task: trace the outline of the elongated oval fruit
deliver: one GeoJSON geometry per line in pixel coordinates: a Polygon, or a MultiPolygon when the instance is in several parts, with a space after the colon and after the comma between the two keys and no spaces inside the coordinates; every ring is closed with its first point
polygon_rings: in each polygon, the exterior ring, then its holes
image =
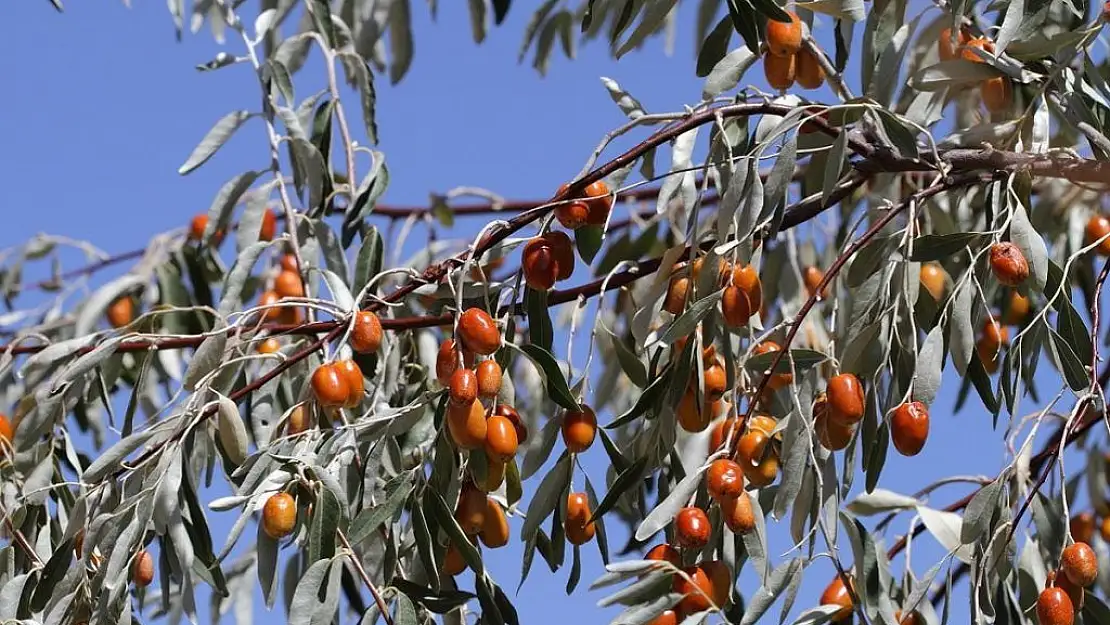
{"type": "Polygon", "coordinates": [[[479,363],[476,374],[477,380],[478,393],[480,397],[491,399],[496,397],[501,389],[503,374],[501,366],[493,358],[479,363]]]}
{"type": "Polygon", "coordinates": [[[707,545],[711,534],[711,527],[709,519],[704,510],[690,505],[680,510],[675,518],[675,541],[679,546],[691,549],[699,549],[707,545]]]}
{"type": "Polygon", "coordinates": [[[262,512],[262,526],[265,533],[272,538],[276,540],[283,538],[291,533],[296,523],[297,509],[295,500],[289,493],[281,492],[269,497],[264,505],[262,512]]]}
{"type": "Polygon", "coordinates": [[[1087,542],[1077,542],[1063,549],[1061,559],[1060,568],[1070,581],[1081,587],[1089,587],[1095,582],[1098,574],[1098,563],[1096,554],[1087,542]]]}
{"type": "Polygon", "coordinates": [[[130,324],[134,319],[134,301],[132,297],[128,295],[124,295],[115,299],[107,308],[106,315],[110,324],[114,328],[119,328],[130,324]]]}
{"type": "Polygon", "coordinates": [[[587,494],[583,492],[575,492],[568,495],[564,529],[569,543],[576,545],[582,545],[592,540],[596,531],[595,523],[590,521],[591,513],[587,494]]]}
{"type": "Polygon", "coordinates": [[[538,291],[547,291],[553,287],[558,278],[559,268],[555,252],[545,237],[540,236],[532,239],[525,245],[522,254],[522,266],[525,282],[531,289],[538,291]]]}
{"type": "Polygon", "coordinates": [[[592,408],[583,404],[580,411],[568,411],[565,415],[561,430],[563,438],[568,450],[573,453],[581,453],[588,449],[593,443],[596,436],[597,424],[596,416],[592,408]]]}
{"type": "Polygon", "coordinates": [[[993,272],[998,282],[1004,285],[1014,287],[1023,283],[1030,276],[1030,270],[1027,260],[1021,250],[1013,242],[999,242],[992,245],[990,249],[990,264],[993,272]]]}
{"type": "Polygon", "coordinates": [[[722,500],[720,505],[724,521],[731,531],[736,534],[747,534],[755,529],[756,524],[750,496],[747,492],[742,490],[738,496],[722,500]]]}
{"type": "Polygon", "coordinates": [[[719,458],[711,463],[706,473],[706,479],[707,491],[712,498],[719,501],[738,496],[743,492],[743,472],[741,466],[732,460],[725,458],[719,458]]]}
{"type": "Polygon", "coordinates": [[[469,406],[478,396],[478,380],[477,376],[473,370],[465,368],[460,368],[455,370],[451,377],[448,385],[450,401],[454,404],[460,406],[469,406]]]}
{"type": "Polygon", "coordinates": [[[772,19],[767,20],[765,31],[765,40],[770,54],[779,57],[791,57],[801,50],[803,30],[801,20],[795,13],[788,11],[790,22],[782,22],[772,19]]]}
{"type": "Polygon", "coordinates": [[[455,513],[455,517],[463,531],[469,536],[479,535],[485,523],[488,504],[486,494],[471,485],[464,485],[459,497],[455,513]]]}
{"type": "Polygon", "coordinates": [[[763,63],[766,79],[769,85],[776,90],[783,91],[790,89],[794,84],[796,76],[796,59],[794,55],[781,56],[770,53],[763,55],[763,63]]]}
{"type": "Polygon", "coordinates": [[[135,557],[132,566],[132,579],[136,587],[145,587],[152,583],[155,574],[153,558],[149,552],[145,550],[140,550],[135,557]]]}
{"type": "Polygon", "coordinates": [[[360,353],[374,353],[378,351],[381,345],[383,337],[383,328],[379,318],[373,311],[363,311],[357,312],[349,339],[349,343],[354,351],[360,353]]]}
{"type": "Polygon", "coordinates": [[[344,407],[351,408],[358,406],[361,402],[363,398],[365,390],[365,380],[359,366],[353,360],[348,359],[337,361],[334,365],[345,381],[348,389],[344,407]]]}
{"type": "Polygon", "coordinates": [[[244,423],[234,402],[223,395],[218,395],[217,428],[222,448],[230,461],[239,466],[247,459],[248,437],[244,423]]]}
{"type": "Polygon", "coordinates": [[[826,397],[829,408],[829,417],[834,421],[844,425],[854,425],[862,419],[865,413],[865,395],[861,381],[856,375],[849,373],[843,373],[829,379],[826,391],[826,397]]]}
{"type": "Polygon", "coordinates": [[[1074,606],[1066,591],[1059,587],[1051,587],[1043,590],[1038,597],[1036,605],[1036,612],[1039,625],[1074,625],[1074,606]]]}
{"type": "Polygon", "coordinates": [[[485,310],[473,307],[466,310],[460,318],[458,325],[458,333],[463,346],[468,350],[481,355],[491,355],[500,348],[502,340],[500,332],[494,320],[485,310]]]}
{"type": "Polygon", "coordinates": [[[321,405],[327,407],[343,407],[350,397],[350,390],[346,376],[332,363],[328,363],[319,366],[314,372],[311,379],[311,384],[314,394],[321,405]]]}
{"type": "Polygon", "coordinates": [[[834,605],[841,606],[840,610],[834,613],[831,620],[837,623],[847,621],[851,617],[854,606],[850,591],[838,575],[830,583],[823,592],[820,598],[820,605],[834,605]]]}
{"type": "Polygon", "coordinates": [[[492,498],[487,497],[487,508],[482,529],[479,534],[479,539],[487,548],[499,548],[508,544],[510,533],[507,517],[500,504],[492,498]]]}
{"type": "Polygon", "coordinates": [[[913,456],[918,454],[923,448],[928,437],[930,420],[928,408],[920,401],[913,401],[899,405],[892,414],[890,424],[892,440],[897,451],[905,456],[913,456]]]}
{"type": "Polygon", "coordinates": [[[469,406],[452,404],[448,406],[446,418],[449,433],[459,448],[464,449],[476,449],[484,445],[487,432],[486,410],[480,401],[476,399],[469,406]]]}
{"type": "Polygon", "coordinates": [[[485,443],[485,450],[488,457],[504,463],[512,460],[516,453],[519,443],[516,430],[511,421],[506,417],[494,415],[487,419],[487,429],[485,443]]]}
{"type": "Polygon", "coordinates": [[[1096,214],[1091,216],[1087,223],[1085,228],[1086,244],[1090,245],[1098,241],[1098,245],[1093,250],[1098,254],[1105,256],[1110,255],[1110,235],[1110,218],[1101,214],[1096,214]]]}

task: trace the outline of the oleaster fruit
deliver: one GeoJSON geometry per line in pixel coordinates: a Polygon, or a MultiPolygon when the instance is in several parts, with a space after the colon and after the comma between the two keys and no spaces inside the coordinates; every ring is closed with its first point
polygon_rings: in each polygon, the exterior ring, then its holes
{"type": "Polygon", "coordinates": [[[569,411],[565,413],[561,429],[564,442],[571,453],[581,453],[587,450],[593,443],[596,436],[597,428],[596,415],[591,407],[583,405],[576,411],[569,411]]]}
{"type": "Polygon", "coordinates": [[[297,510],[296,502],[291,494],[285,492],[281,492],[270,496],[262,508],[262,526],[265,533],[271,538],[278,540],[288,536],[293,530],[296,524],[297,510]]]}
{"type": "Polygon", "coordinates": [[[500,331],[492,317],[485,310],[478,308],[469,308],[460,316],[458,324],[458,335],[464,348],[476,354],[483,355],[491,355],[501,347],[502,339],[500,331]]]}
{"type": "Polygon", "coordinates": [[[1027,260],[1018,246],[1011,242],[999,242],[992,245],[989,252],[991,268],[996,279],[1003,285],[1014,287],[1019,286],[1027,280],[1030,274],[1030,270],[1027,260]]]}
{"type": "Polygon", "coordinates": [[[689,549],[699,549],[705,546],[710,539],[711,529],[710,521],[704,510],[693,506],[682,508],[675,517],[675,542],[681,547],[689,549]]]}
{"type": "Polygon", "coordinates": [[[592,540],[596,531],[595,523],[591,519],[592,515],[587,494],[582,492],[576,492],[568,495],[564,525],[564,529],[568,542],[574,545],[582,545],[592,540]]]}
{"type": "Polygon", "coordinates": [[[891,415],[890,420],[891,437],[897,451],[905,456],[915,456],[924,448],[929,432],[929,412],[925,404],[919,401],[912,401],[898,405],[891,415]]]}

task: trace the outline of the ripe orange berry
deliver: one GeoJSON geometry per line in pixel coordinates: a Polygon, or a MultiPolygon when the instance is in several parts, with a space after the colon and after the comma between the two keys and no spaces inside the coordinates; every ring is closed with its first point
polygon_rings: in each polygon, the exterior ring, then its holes
{"type": "Polygon", "coordinates": [[[454,544],[448,544],[443,560],[441,564],[442,572],[453,577],[458,575],[465,571],[467,564],[461,553],[454,544]]]}
{"type": "Polygon", "coordinates": [[[723,518],[727,527],[735,534],[747,534],[755,529],[755,519],[750,497],[746,491],[741,490],[739,496],[723,499],[720,503],[723,518]]]}
{"type": "Polygon", "coordinates": [[[862,420],[865,412],[865,396],[862,384],[856,375],[849,373],[843,373],[829,379],[826,392],[829,409],[829,416],[831,420],[846,425],[853,425],[862,420]]]}
{"type": "Polygon", "coordinates": [[[734,449],[737,447],[743,428],[741,420],[735,417],[729,417],[718,422],[711,434],[709,448],[709,453],[712,453],[722,447],[727,440],[731,438],[731,444],[734,449]]]}
{"type": "Polygon", "coordinates": [[[819,89],[825,80],[825,74],[815,55],[807,49],[802,49],[795,55],[796,73],[796,79],[799,85],[807,89],[819,89]]]}
{"type": "Polygon", "coordinates": [[[478,393],[481,397],[490,398],[495,398],[501,389],[503,373],[501,368],[496,360],[490,359],[480,362],[477,368],[477,379],[478,393]]]}
{"type": "Polygon", "coordinates": [[[486,440],[487,428],[486,410],[479,400],[475,399],[470,405],[461,406],[449,402],[446,419],[449,433],[458,447],[462,449],[475,449],[484,445],[486,440]]]}
{"type": "Polygon", "coordinates": [[[850,591],[846,586],[841,578],[837,576],[830,583],[823,592],[820,598],[820,605],[838,605],[843,608],[836,612],[831,619],[832,622],[844,622],[850,618],[854,607],[850,591]]]}
{"type": "MultiPolygon", "coordinates": [[[[441,344],[437,354],[436,367],[436,372],[437,378],[441,385],[448,386],[450,382],[451,377],[455,372],[458,367],[458,358],[455,349],[455,341],[452,339],[445,339],[441,344]]],[[[463,365],[468,368],[473,366],[474,354],[465,349],[463,352],[463,365]]]]}
{"type": "Polygon", "coordinates": [[[723,607],[729,602],[732,588],[732,578],[731,573],[728,567],[723,561],[717,560],[702,562],[700,566],[710,580],[712,589],[711,598],[714,604],[719,607],[723,607]]]}
{"type": "Polygon", "coordinates": [[[690,285],[690,278],[683,276],[671,278],[666,295],[663,302],[662,309],[674,315],[680,315],[684,310],[688,292],[690,285]]]}
{"type": "Polygon", "coordinates": [[[262,241],[271,241],[274,237],[276,233],[276,222],[277,214],[272,210],[267,210],[263,213],[263,217],[259,233],[259,239],[262,241]]]}
{"type": "Polygon", "coordinates": [[[675,517],[675,542],[681,547],[691,549],[699,549],[707,545],[711,534],[711,526],[707,515],[702,509],[692,506],[681,509],[675,517]]]}
{"type": "Polygon", "coordinates": [[[681,569],[685,575],[674,574],[672,586],[672,591],[681,594],[683,598],[676,607],[678,612],[685,614],[694,614],[709,609],[714,591],[712,582],[702,568],[697,566],[689,566],[681,569]]]}
{"type": "Polygon", "coordinates": [[[1065,592],[1072,603],[1073,611],[1077,614],[1082,610],[1086,592],[1083,587],[1076,584],[1065,574],[1054,575],[1054,572],[1049,572],[1049,579],[1055,577],[1054,584],[1050,583],[1045,587],[1054,585],[1065,592]]]}
{"type": "Polygon", "coordinates": [[[303,282],[299,274],[292,271],[282,270],[277,276],[274,281],[274,291],[281,297],[303,297],[305,292],[303,282]]]}
{"type": "Polygon", "coordinates": [[[606,182],[602,181],[596,181],[586,186],[585,191],[586,200],[589,208],[587,222],[590,225],[603,225],[608,221],[614,199],[606,182]]]}
{"type": "Polygon", "coordinates": [[[528,287],[537,291],[545,291],[550,290],[558,279],[559,267],[555,253],[545,237],[534,237],[524,247],[522,254],[522,265],[525,281],[528,287]]]}
{"type": "Polygon", "coordinates": [[[757,309],[753,308],[748,297],[739,286],[728,286],[722,295],[721,304],[722,315],[727,326],[734,328],[746,327],[751,316],[757,309]]]}
{"type": "MultiPolygon", "coordinates": [[[[719,258],[716,260],[717,268],[717,285],[723,285],[729,275],[729,268],[723,259],[719,258]]],[[[706,258],[702,257],[694,260],[690,267],[692,279],[696,282],[699,280],[702,266],[703,266],[706,258]]]]}
{"type": "Polygon", "coordinates": [[[487,456],[504,463],[510,461],[515,456],[519,443],[515,429],[512,423],[508,418],[494,415],[488,418],[485,442],[485,449],[487,456]]]}
{"type": "Polygon", "coordinates": [[[14,430],[13,425],[6,415],[0,413],[0,443],[11,445],[14,435],[14,430]]]}
{"type": "Polygon", "coordinates": [[[983,102],[987,110],[992,113],[1002,113],[1009,110],[1013,102],[1013,91],[1012,84],[1009,78],[1005,77],[996,77],[985,80],[981,84],[980,89],[983,102]]]}
{"type": "Polygon", "coordinates": [[[743,266],[734,266],[731,272],[732,285],[740,288],[742,292],[746,295],[750,306],[753,313],[759,311],[762,307],[763,302],[761,281],[758,273],[754,267],[750,265],[743,266]]]}
{"type": "Polygon", "coordinates": [[[896,450],[904,456],[916,456],[923,448],[929,433],[929,412],[925,404],[919,401],[914,401],[901,404],[894,410],[890,420],[891,436],[896,450]]]}
{"type": "MultiPolygon", "coordinates": [[[[785,372],[787,373],[776,373],[772,374],[767,386],[770,390],[774,391],[791,385],[793,381],[793,373],[785,372]]],[[[781,351],[781,346],[774,342],[769,340],[761,343],[754,348],[753,355],[760,355],[774,352],[781,351]]]]}
{"type": "Polygon", "coordinates": [[[740,463],[745,473],[757,465],[762,461],[770,439],[764,432],[754,430],[750,430],[741,436],[737,445],[736,456],[740,463]]]}
{"type": "Polygon", "coordinates": [[[555,207],[555,214],[556,218],[563,227],[572,230],[579,228],[587,224],[589,213],[589,206],[585,201],[579,200],[570,200],[562,203],[555,207]]]}
{"type": "Polygon", "coordinates": [[[752,468],[744,470],[750,484],[756,488],[763,488],[773,483],[778,475],[780,464],[780,460],[778,454],[773,450],[769,453],[765,454],[762,460],[752,468]]]}
{"type": "Polygon", "coordinates": [[[1058,587],[1051,587],[1043,590],[1038,597],[1036,607],[1036,612],[1039,625],[1072,625],[1074,621],[1074,607],[1066,592],[1058,587]]]}
{"type": "Polygon", "coordinates": [[[989,316],[984,322],[982,338],[988,346],[995,350],[1004,345],[1008,345],[1010,340],[1009,333],[1009,328],[999,323],[995,317],[989,316]]]}
{"type": "Polygon", "coordinates": [[[1104,256],[1110,255],[1110,235],[1110,218],[1100,214],[1097,214],[1090,217],[1085,228],[1086,242],[1089,245],[1105,237],[1094,250],[1097,253],[1104,256]]]}
{"type": "Polygon", "coordinates": [[[268,337],[257,346],[257,351],[262,354],[273,354],[278,352],[281,348],[280,342],[275,337],[268,337]]]}
{"type": "Polygon", "coordinates": [[[504,511],[494,499],[487,497],[487,506],[484,523],[479,535],[479,539],[487,548],[499,548],[508,544],[510,533],[508,521],[504,511]]]}
{"type": "Polygon", "coordinates": [[[986,337],[978,339],[976,346],[976,351],[987,373],[992,374],[996,372],[1000,363],[1000,359],[999,346],[990,342],[986,337]]]}
{"type": "Polygon", "coordinates": [[[895,619],[898,625],[924,625],[922,618],[917,611],[909,612],[911,613],[903,615],[903,611],[899,610],[895,612],[895,619]]]}
{"type": "Polygon", "coordinates": [[[575,250],[574,245],[570,238],[565,232],[557,231],[549,231],[544,236],[553,251],[558,269],[557,276],[557,280],[564,280],[570,278],[575,268],[575,250]]]}
{"type": "Polygon", "coordinates": [[[115,328],[119,328],[130,324],[134,319],[134,302],[131,296],[127,295],[123,295],[115,299],[108,307],[106,313],[107,318],[111,326],[115,328]]]}
{"type": "Polygon", "coordinates": [[[1103,518],[1100,525],[1100,533],[1105,543],[1106,542],[1110,542],[1110,516],[1106,516],[1108,517],[1103,518]]]}
{"type": "Polygon", "coordinates": [[[345,380],[348,389],[346,401],[344,407],[352,408],[358,405],[363,399],[365,387],[365,381],[360,367],[352,359],[337,361],[334,365],[345,380]]]}
{"type": "Polygon", "coordinates": [[[1028,316],[1031,309],[1031,304],[1029,299],[1016,290],[1011,290],[1004,319],[1005,323],[1012,325],[1019,325],[1023,323],[1028,316]]]}
{"type": "Polygon", "coordinates": [[[596,414],[590,406],[582,405],[580,411],[569,411],[565,414],[562,426],[562,436],[568,450],[573,453],[580,453],[588,449],[594,441],[597,428],[596,414]]]}
{"type": "Polygon", "coordinates": [[[931,262],[921,265],[920,274],[920,278],[922,285],[935,301],[939,302],[943,297],[945,289],[945,273],[942,267],[937,263],[931,262]]]}
{"type": "Polygon", "coordinates": [[[497,416],[501,416],[507,418],[512,424],[517,434],[518,442],[522,443],[527,440],[528,432],[527,427],[524,423],[519,413],[513,407],[506,404],[500,404],[495,407],[493,414],[497,416]]]}
{"type": "Polygon", "coordinates": [[[739,496],[743,489],[743,472],[741,466],[732,460],[722,458],[713,461],[707,471],[706,476],[707,491],[712,498],[718,501],[739,496]]]}
{"type": "Polygon", "coordinates": [[[1076,542],[1062,550],[1060,568],[1070,581],[1081,587],[1089,587],[1095,582],[1098,572],[1097,556],[1087,542],[1076,542]]]}
{"type": "MultiPolygon", "coordinates": [[[[779,56],[769,52],[763,56],[763,63],[766,80],[772,88],[781,91],[786,91],[792,87],[796,78],[796,59],[795,55],[779,56]]],[[[768,24],[777,23],[769,20],[768,24]]]]}
{"type": "MultiPolygon", "coordinates": [[[[718,362],[714,362],[706,367],[703,372],[704,390],[705,397],[709,401],[713,401],[720,400],[725,394],[727,390],[727,374],[725,368],[718,362]]],[[[697,376],[691,376],[691,387],[697,384],[697,376]]]]}
{"type": "Polygon", "coordinates": [[[1074,540],[1078,543],[1090,543],[1094,536],[1095,526],[1095,519],[1092,513],[1088,512],[1082,512],[1072,517],[1069,523],[1069,530],[1074,540]]]}
{"type": "Polygon", "coordinates": [[[506,470],[506,463],[487,457],[486,468],[486,473],[484,479],[480,482],[475,481],[475,486],[480,490],[487,493],[498,490],[504,481],[506,470]]]}
{"type": "Polygon", "coordinates": [[[270,322],[278,322],[283,314],[284,309],[280,307],[274,306],[281,298],[274,290],[266,290],[260,295],[257,306],[264,309],[261,313],[263,320],[270,322]]]}
{"type": "Polygon", "coordinates": [[[958,31],[957,39],[953,41],[951,28],[944,28],[940,33],[938,39],[938,53],[941,61],[946,61],[956,59],[958,50],[970,40],[970,35],[962,28],[958,31]]]}
{"type": "Polygon", "coordinates": [[[207,214],[197,214],[191,219],[190,227],[189,238],[195,241],[201,241],[207,226],[208,220],[207,214]]]}
{"type": "Polygon", "coordinates": [[[262,513],[262,526],[265,533],[275,540],[280,540],[291,533],[296,523],[297,509],[294,498],[289,493],[279,492],[269,497],[264,505],[262,513]]]}
{"type": "Polygon", "coordinates": [[[801,48],[802,40],[802,22],[794,12],[789,12],[790,22],[782,22],[771,19],[766,20],[765,38],[769,52],[773,55],[780,57],[792,56],[798,53],[801,48]]]}
{"type": "MultiPolygon", "coordinates": [[[[805,268],[803,275],[803,280],[808,294],[813,297],[824,278],[824,272],[815,266],[810,266],[805,268]]],[[[823,300],[827,298],[827,288],[820,290],[818,298],[823,300]]]]}
{"type": "Polygon", "coordinates": [[[575,545],[582,545],[593,539],[596,531],[595,523],[589,520],[591,515],[587,493],[578,492],[568,495],[566,514],[564,528],[568,542],[575,545]]]}
{"type": "Polygon", "coordinates": [[[500,348],[502,339],[500,332],[494,320],[485,310],[473,307],[466,310],[459,319],[458,328],[458,334],[464,348],[477,354],[484,355],[491,355],[500,348]]]}
{"type": "Polygon", "coordinates": [[[647,624],[649,625],[677,625],[680,619],[674,609],[668,609],[647,624]]]}
{"type": "Polygon", "coordinates": [[[677,421],[681,428],[688,432],[694,433],[704,431],[715,416],[715,411],[713,407],[713,402],[704,402],[700,407],[694,392],[688,389],[684,394],[676,410],[677,421]]]}
{"type": "Polygon", "coordinates": [[[645,557],[645,560],[662,561],[666,561],[676,567],[680,567],[682,560],[681,555],[677,549],[667,543],[662,543],[652,548],[645,557]]]}
{"type": "Polygon", "coordinates": [[[132,577],[134,585],[140,588],[145,587],[152,583],[155,574],[153,558],[149,552],[145,550],[140,550],[135,557],[132,566],[132,577]]]}
{"type": "Polygon", "coordinates": [[[346,404],[350,396],[350,389],[346,375],[333,364],[324,364],[317,367],[312,376],[311,383],[315,397],[322,406],[329,407],[341,407],[346,404]]]}
{"type": "Polygon", "coordinates": [[[383,328],[379,318],[373,311],[359,311],[356,315],[350,335],[349,343],[353,351],[360,353],[376,353],[380,348],[383,337],[383,328]]]}
{"type": "Polygon", "coordinates": [[[977,37],[971,39],[964,45],[960,56],[965,60],[978,63],[982,63],[986,62],[972,49],[979,49],[991,54],[995,52],[995,47],[992,41],[984,37],[977,37]]]}
{"type": "Polygon", "coordinates": [[[455,511],[455,518],[462,530],[469,536],[478,535],[482,530],[485,523],[488,504],[486,494],[471,485],[466,483],[460,492],[455,511]]]}
{"type": "Polygon", "coordinates": [[[1013,242],[999,242],[992,245],[990,251],[990,265],[997,280],[1004,285],[1014,287],[1019,286],[1029,277],[1030,271],[1028,263],[1020,249],[1013,242]]]}
{"type": "Polygon", "coordinates": [[[469,406],[477,399],[478,393],[478,381],[477,376],[473,370],[465,368],[460,368],[455,370],[451,377],[448,385],[450,401],[454,404],[460,406],[469,406]]]}
{"type": "Polygon", "coordinates": [[[307,430],[310,425],[310,418],[309,411],[302,405],[294,408],[289,415],[286,426],[287,435],[294,435],[299,434],[307,430]]]}
{"type": "Polygon", "coordinates": [[[828,415],[828,406],[826,396],[823,392],[818,397],[813,407],[814,424],[819,440],[823,446],[831,451],[839,451],[844,449],[850,444],[854,431],[854,427],[833,421],[828,415]]]}

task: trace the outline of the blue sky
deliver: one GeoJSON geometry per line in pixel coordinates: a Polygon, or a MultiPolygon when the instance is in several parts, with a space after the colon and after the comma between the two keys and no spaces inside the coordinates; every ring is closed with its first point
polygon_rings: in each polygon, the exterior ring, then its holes
{"type": "MultiPolygon", "coordinates": [[[[205,30],[177,44],[165,3],[68,3],[66,14],[58,15],[42,0],[8,6],[9,29],[4,39],[1,72],[8,95],[0,122],[8,164],[0,195],[6,222],[0,233],[0,247],[11,247],[42,231],[91,241],[111,253],[133,249],[158,232],[185,225],[193,214],[206,210],[219,186],[236,173],[267,164],[266,143],[261,125],[246,126],[209,164],[185,178],[175,171],[213,122],[233,109],[258,109],[258,88],[245,65],[202,74],[193,69],[222,50],[205,30]]],[[[486,187],[508,198],[542,198],[578,171],[603,134],[626,121],[597,79],[606,75],[618,81],[652,111],[671,111],[700,99],[701,80],[694,76],[693,5],[686,3],[674,56],[665,56],[661,38],[615,63],[601,43],[586,44],[571,63],[557,50],[546,78],[516,60],[528,2],[515,2],[506,25],[492,30],[483,46],[472,43],[463,3],[441,3],[438,23],[431,24],[424,3],[413,2],[416,58],[408,76],[397,87],[378,80],[378,123],[392,178],[384,203],[414,204],[459,185],[486,187]]],[[[995,474],[1004,462],[1001,431],[992,432],[990,419],[973,398],[962,415],[950,414],[958,381],[950,371],[934,408],[932,436],[922,455],[909,460],[890,452],[883,487],[910,493],[943,474],[995,474]]],[[[551,575],[539,561],[516,599],[523,623],[602,622],[594,603],[602,595],[584,590],[603,570],[595,549],[587,548],[581,586],[571,598],[564,595],[567,568],[551,575]]],[[[520,548],[514,544],[486,556],[495,578],[511,593],[520,577],[520,548]]],[[[824,561],[809,571],[794,612],[813,604],[832,571],[824,561]]],[[[915,547],[915,570],[921,574],[942,555],[930,538],[915,547]]],[[[602,484],[606,460],[601,449],[593,449],[584,463],[596,484],[602,484]]],[[[772,526],[771,537],[775,562],[790,546],[785,530],[772,526]]],[[[322,83],[319,72],[298,76],[298,94],[302,97],[322,83]]],[[[937,508],[965,494],[964,486],[939,491],[937,508]]],[[[749,597],[759,585],[749,571],[742,576],[740,591],[749,597]]],[[[211,514],[216,536],[234,516],[211,514]]],[[[908,515],[896,521],[887,542],[905,531],[908,515]]],[[[758,64],[745,80],[764,87],[758,64]]],[[[623,532],[610,527],[612,547],[623,545],[623,532]]],[[[473,235],[481,222],[462,221],[463,234],[473,235]]],[[[257,612],[258,622],[276,622],[283,617],[257,612]]],[[[1055,378],[1042,367],[1040,376],[1055,387],[1055,378]]],[[[539,478],[525,484],[526,500],[539,478]]],[[[851,72],[848,81],[858,86],[858,73],[851,72]]],[[[225,48],[238,54],[237,41],[225,48]]]]}

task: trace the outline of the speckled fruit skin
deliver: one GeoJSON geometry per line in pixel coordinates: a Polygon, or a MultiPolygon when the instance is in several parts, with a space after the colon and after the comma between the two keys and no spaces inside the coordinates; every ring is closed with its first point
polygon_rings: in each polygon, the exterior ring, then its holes
{"type": "Polygon", "coordinates": [[[675,517],[675,542],[681,547],[691,549],[699,549],[707,545],[711,534],[711,528],[709,520],[704,510],[692,506],[681,509],[675,517]]]}
{"type": "Polygon", "coordinates": [[[581,453],[588,449],[593,443],[596,436],[597,425],[596,416],[592,408],[583,405],[579,411],[566,411],[561,429],[563,438],[568,450],[574,453],[581,453]]]}
{"type": "Polygon", "coordinates": [[[470,405],[478,396],[478,379],[476,374],[473,370],[465,368],[458,368],[451,375],[448,385],[449,397],[452,404],[460,406],[470,405]]]}
{"type": "Polygon", "coordinates": [[[458,333],[464,348],[477,354],[486,355],[492,354],[500,348],[502,339],[498,328],[492,317],[485,310],[478,308],[469,308],[460,317],[458,325],[458,333]]]}
{"type": "Polygon", "coordinates": [[[844,425],[854,425],[862,419],[865,413],[865,395],[862,383],[856,375],[849,373],[843,373],[829,379],[826,391],[826,397],[828,402],[830,419],[844,425]]]}
{"type": "Polygon", "coordinates": [[[294,498],[288,493],[281,492],[270,496],[264,505],[262,513],[262,523],[264,532],[270,537],[276,540],[283,538],[291,533],[296,523],[297,508],[294,498]]]}
{"type": "Polygon", "coordinates": [[[928,438],[930,418],[928,409],[921,401],[914,401],[900,404],[892,414],[890,423],[892,440],[897,451],[905,456],[915,456],[922,450],[928,438]]]}
{"type": "MultiPolygon", "coordinates": [[[[441,385],[448,386],[450,382],[451,377],[459,366],[458,357],[456,350],[456,345],[454,339],[446,339],[441,344],[437,354],[436,367],[436,376],[441,385]]],[[[473,352],[467,350],[463,350],[463,366],[467,368],[472,367],[474,360],[473,352]]]]}
{"type": "Polygon", "coordinates": [[[1082,512],[1072,517],[1069,523],[1069,528],[1073,539],[1078,543],[1089,543],[1093,540],[1096,522],[1093,514],[1089,512],[1082,512]]]}
{"type": "Polygon", "coordinates": [[[383,328],[379,318],[373,311],[361,311],[356,314],[349,340],[349,344],[354,351],[360,353],[375,353],[379,350],[383,337],[383,328]]]}
{"type": "Polygon", "coordinates": [[[720,458],[712,462],[706,474],[706,480],[707,490],[710,496],[718,501],[728,498],[737,497],[743,490],[743,471],[739,464],[729,459],[720,458]]]}
{"type": "Polygon", "coordinates": [[[780,57],[794,56],[801,49],[802,39],[802,24],[800,19],[795,13],[787,11],[790,17],[790,22],[782,22],[771,19],[767,20],[765,31],[765,40],[770,54],[780,57]]]}
{"type": "Polygon", "coordinates": [[[1074,607],[1066,592],[1058,587],[1051,587],[1043,590],[1038,597],[1036,605],[1036,612],[1039,625],[1074,625],[1074,607]]]}
{"type": "Polygon", "coordinates": [[[842,609],[836,612],[830,621],[839,623],[847,621],[851,617],[853,609],[853,604],[851,594],[841,578],[838,576],[833,579],[823,592],[819,601],[819,605],[839,605],[842,609]]]}
{"type": "Polygon", "coordinates": [[[492,398],[496,397],[501,388],[503,375],[502,369],[496,360],[491,359],[480,362],[476,371],[478,392],[479,396],[486,398],[492,398]]]}
{"type": "Polygon", "coordinates": [[[1095,582],[1098,572],[1098,563],[1096,554],[1087,542],[1076,542],[1062,550],[1060,568],[1070,581],[1081,587],[1089,587],[1095,582]]]}
{"type": "Polygon", "coordinates": [[[485,442],[485,450],[488,457],[504,462],[512,460],[516,453],[519,443],[515,428],[508,418],[494,415],[487,419],[487,430],[485,442]]]}
{"type": "Polygon", "coordinates": [[[733,533],[743,535],[755,530],[755,522],[754,513],[751,503],[750,495],[744,490],[738,496],[722,500],[720,504],[723,518],[725,523],[733,533]]]}
{"type": "Polygon", "coordinates": [[[1015,287],[1024,283],[1030,274],[1028,262],[1019,248],[1013,242],[999,242],[992,245],[990,249],[990,263],[992,271],[999,283],[1008,286],[1015,287]]]}
{"type": "Polygon", "coordinates": [[[506,404],[498,404],[495,408],[493,413],[494,415],[506,417],[513,425],[516,431],[519,443],[524,443],[528,437],[528,430],[519,413],[515,408],[506,404]]]}

